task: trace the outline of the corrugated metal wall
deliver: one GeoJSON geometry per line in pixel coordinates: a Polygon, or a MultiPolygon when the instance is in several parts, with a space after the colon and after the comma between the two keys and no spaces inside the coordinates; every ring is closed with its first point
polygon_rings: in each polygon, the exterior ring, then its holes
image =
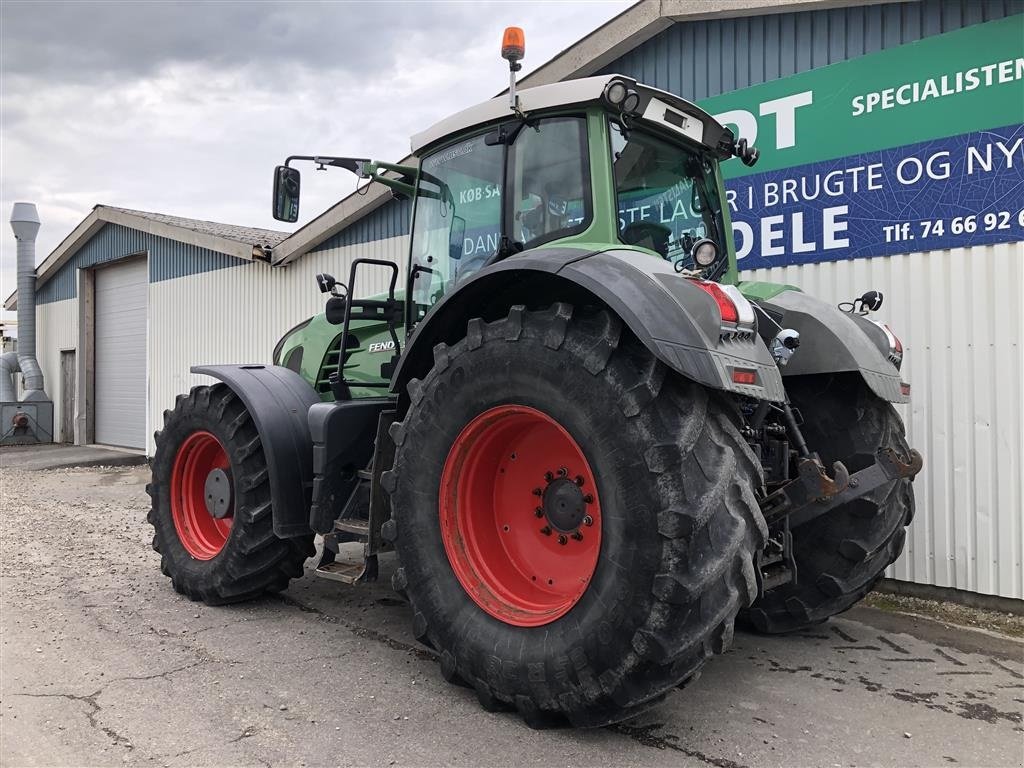
{"type": "Polygon", "coordinates": [[[743,88],[968,26],[1024,12],[1024,4],[1018,0],[924,0],[920,2],[893,3],[677,23],[604,68],[603,73],[620,73],[695,101],[743,88]]]}
{"type": "Polygon", "coordinates": [[[886,300],[876,318],[889,322],[905,345],[904,377],[912,384],[911,404],[899,407],[908,429],[909,441],[924,455],[925,468],[915,482],[918,513],[909,531],[906,551],[888,573],[892,578],[1014,598],[1024,598],[1024,494],[1021,487],[1024,444],[1024,406],[1021,401],[1021,382],[1024,371],[1024,309],[1024,242],[741,272],[742,279],[793,284],[830,303],[849,300],[870,289],[882,290],[886,300]]]}
{"type": "Polygon", "coordinates": [[[51,277],[37,289],[37,300],[40,304],[77,297],[77,269],[110,262],[130,255],[149,253],[150,281],[158,281],[213,270],[246,265],[247,261],[200,247],[154,235],[117,224],[106,224],[51,277]]]}
{"type": "Polygon", "coordinates": [[[411,200],[395,198],[389,201],[314,248],[311,252],[317,252],[334,249],[344,246],[390,238],[409,234],[412,207],[411,200]]]}
{"type": "MultiPolygon", "coordinates": [[[[189,366],[206,363],[269,363],[275,342],[299,321],[323,310],[325,300],[314,280],[316,273],[326,271],[345,282],[352,259],[359,257],[389,258],[399,264],[403,280],[408,250],[408,236],[403,236],[310,253],[288,267],[274,268],[259,262],[240,269],[220,270],[149,284],[150,362],[149,421],[153,430],[163,424],[162,410],[173,407],[176,395],[210,379],[189,374],[189,366]]],[[[386,293],[390,272],[381,268],[366,268],[361,274],[353,295],[386,293]]],[[[151,454],[154,447],[151,434],[148,450],[151,454]]]]}

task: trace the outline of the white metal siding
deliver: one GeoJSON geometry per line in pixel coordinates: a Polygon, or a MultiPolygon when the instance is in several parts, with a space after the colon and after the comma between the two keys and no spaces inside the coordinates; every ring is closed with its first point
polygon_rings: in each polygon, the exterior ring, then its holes
{"type": "MultiPolygon", "coordinates": [[[[276,340],[300,321],[324,310],[325,298],[315,283],[315,274],[326,271],[347,282],[351,261],[361,256],[393,260],[400,266],[399,289],[403,284],[409,239],[407,235],[307,254],[290,266],[274,268],[260,262],[150,284],[151,328],[151,396],[149,406],[150,432],[163,426],[163,410],[173,408],[176,396],[196,385],[210,382],[208,377],[189,374],[191,365],[225,363],[269,363],[276,340]]],[[[359,281],[353,295],[362,296],[386,292],[390,271],[376,266],[361,269],[359,281]]],[[[150,454],[156,449],[150,433],[147,449],[150,454]]]]}
{"type": "Polygon", "coordinates": [[[1024,311],[1024,242],[742,272],[741,278],[792,284],[830,303],[849,300],[872,288],[885,294],[883,308],[874,316],[891,324],[905,347],[904,378],[912,384],[911,403],[898,407],[907,424],[909,441],[924,454],[925,468],[915,482],[917,513],[910,529],[905,552],[886,574],[897,579],[1016,598],[1024,598],[1022,459],[1024,448],[1021,377],[1024,372],[1024,311]]]}
{"type": "MultiPolygon", "coordinates": [[[[95,279],[95,432],[97,443],[135,448],[146,447],[147,319],[148,271],[145,258],[135,259],[96,270],[95,279]]],[[[188,301],[181,303],[178,312],[188,312],[188,301]]]]}
{"type": "Polygon", "coordinates": [[[38,304],[36,309],[37,329],[37,359],[44,374],[44,390],[53,399],[54,411],[55,439],[59,439],[59,426],[62,418],[61,367],[61,350],[76,349],[78,344],[78,299],[68,300],[38,304]]]}

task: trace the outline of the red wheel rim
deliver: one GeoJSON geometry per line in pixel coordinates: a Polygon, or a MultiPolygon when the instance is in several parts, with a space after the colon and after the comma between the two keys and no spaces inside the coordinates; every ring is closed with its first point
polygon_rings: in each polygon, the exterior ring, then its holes
{"type": "Polygon", "coordinates": [[[215,518],[207,508],[207,480],[215,470],[228,471],[230,464],[224,445],[209,431],[196,431],[188,436],[179,448],[173,464],[170,490],[172,518],[181,543],[191,556],[199,560],[210,560],[222,550],[230,533],[233,522],[233,506],[224,518],[215,518]]]}
{"type": "Polygon", "coordinates": [[[539,410],[521,405],[505,405],[489,409],[472,420],[455,439],[442,471],[439,503],[442,540],[453,571],[470,597],[491,616],[511,625],[529,627],[550,623],[566,614],[583,596],[595,571],[600,551],[601,515],[595,478],[579,445],[557,421],[539,410]]]}

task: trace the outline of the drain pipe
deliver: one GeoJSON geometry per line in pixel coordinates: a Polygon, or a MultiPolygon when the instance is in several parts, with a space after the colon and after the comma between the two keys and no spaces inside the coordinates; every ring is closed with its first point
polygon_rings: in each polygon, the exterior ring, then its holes
{"type": "Polygon", "coordinates": [[[17,305],[18,335],[17,358],[23,376],[24,392],[23,401],[46,401],[50,399],[44,391],[43,374],[36,358],[35,263],[35,239],[41,224],[34,203],[16,202],[13,207],[10,222],[17,241],[17,305]]]}

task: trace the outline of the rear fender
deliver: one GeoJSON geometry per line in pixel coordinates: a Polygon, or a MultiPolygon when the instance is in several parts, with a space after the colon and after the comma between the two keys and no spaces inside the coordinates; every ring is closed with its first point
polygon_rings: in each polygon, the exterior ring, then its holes
{"type": "Polygon", "coordinates": [[[306,380],[292,370],[278,366],[250,365],[214,365],[192,367],[192,373],[208,375],[225,383],[244,403],[258,431],[265,456],[272,501],[274,533],[281,539],[310,534],[309,513],[313,482],[312,459],[312,445],[307,418],[308,410],[321,400],[306,380]]]}
{"type": "Polygon", "coordinates": [[[783,327],[794,329],[800,333],[800,346],[783,371],[785,377],[841,372],[858,372],[876,395],[884,400],[895,403],[907,403],[910,397],[902,393],[900,372],[888,358],[888,349],[882,332],[866,320],[841,311],[833,305],[798,291],[785,291],[770,299],[759,302],[765,309],[774,313],[783,327]]]}
{"type": "Polygon", "coordinates": [[[589,252],[574,248],[541,248],[508,258],[473,275],[443,297],[414,329],[392,381],[392,390],[402,394],[410,379],[424,376],[432,364],[432,347],[441,342],[452,344],[464,335],[467,321],[475,316],[494,321],[517,303],[533,309],[559,300],[574,303],[600,303],[620,317],[638,339],[666,366],[707,387],[779,402],[785,398],[780,372],[757,334],[722,338],[719,312],[715,301],[704,291],[675,272],[672,264],[656,257],[624,248],[589,252]],[[755,385],[734,383],[731,373],[735,367],[756,371],[755,385]]]}

